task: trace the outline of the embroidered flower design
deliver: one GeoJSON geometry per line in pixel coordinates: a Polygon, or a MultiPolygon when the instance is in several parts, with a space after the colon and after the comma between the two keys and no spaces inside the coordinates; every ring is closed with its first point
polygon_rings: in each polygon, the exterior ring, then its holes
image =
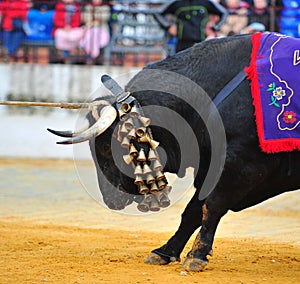
{"type": "Polygon", "coordinates": [[[285,90],[282,89],[282,87],[278,87],[274,90],[273,91],[273,95],[277,100],[281,100],[283,96],[284,96],[286,95],[285,90]]]}
{"type": "Polygon", "coordinates": [[[269,83],[267,91],[272,91],[271,100],[272,102],[268,105],[273,105],[279,108],[280,108],[280,106],[277,102],[277,101],[282,99],[286,94],[285,90],[281,87],[276,87],[275,83],[274,82],[270,84],[269,83]]]}
{"type": "Polygon", "coordinates": [[[283,120],[285,123],[289,124],[293,124],[296,120],[296,113],[292,111],[285,111],[283,115],[284,115],[283,120]]]}

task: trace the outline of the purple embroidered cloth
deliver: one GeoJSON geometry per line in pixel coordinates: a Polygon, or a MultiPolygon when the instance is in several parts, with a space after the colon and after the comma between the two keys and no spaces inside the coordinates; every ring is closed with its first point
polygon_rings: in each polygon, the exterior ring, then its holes
{"type": "Polygon", "coordinates": [[[254,102],[257,127],[260,144],[263,151],[269,153],[274,153],[284,151],[300,150],[300,40],[276,33],[257,33],[252,36],[253,49],[250,66],[245,70],[251,82],[252,95],[254,102]]]}

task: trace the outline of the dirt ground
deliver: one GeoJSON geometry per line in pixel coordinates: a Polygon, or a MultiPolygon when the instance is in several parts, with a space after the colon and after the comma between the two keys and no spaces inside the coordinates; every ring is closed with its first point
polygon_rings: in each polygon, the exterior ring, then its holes
{"type": "MultiPolygon", "coordinates": [[[[223,219],[217,232],[214,247],[214,255],[205,271],[198,273],[185,272],[178,262],[165,266],[153,266],[144,264],[144,260],[151,250],[164,244],[177,228],[182,210],[190,196],[186,195],[176,204],[163,212],[142,217],[114,213],[100,206],[87,194],[78,180],[73,161],[0,159],[0,283],[154,283],[223,283],[299,283],[300,275],[300,201],[299,191],[282,195],[253,208],[237,213],[230,213],[223,219]]],[[[193,236],[182,254],[182,260],[192,245],[193,236]]],[[[88,171],[92,165],[86,165],[88,171]]]]}

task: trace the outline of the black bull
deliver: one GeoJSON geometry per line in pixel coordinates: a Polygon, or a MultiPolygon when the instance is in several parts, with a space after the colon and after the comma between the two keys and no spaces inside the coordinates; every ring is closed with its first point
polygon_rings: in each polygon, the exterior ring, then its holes
{"type": "MultiPolygon", "coordinates": [[[[187,96],[194,91],[193,84],[180,85],[181,83],[159,75],[161,71],[174,72],[187,78],[201,87],[197,99],[201,100],[205,92],[213,100],[229,81],[249,64],[252,46],[251,37],[246,35],[213,40],[201,43],[185,51],[148,66],[134,77],[126,87],[142,106],[163,106],[176,112],[188,122],[196,137],[198,145],[196,148],[191,147],[188,158],[184,160],[184,168],[180,163],[180,146],[172,134],[167,130],[155,125],[151,128],[154,138],[160,142],[160,146],[164,149],[166,158],[164,170],[183,176],[185,167],[192,166],[199,169],[195,172],[194,186],[196,190],[194,195],[182,214],[181,223],[176,233],[161,247],[152,251],[146,262],[152,264],[166,264],[172,261],[179,261],[181,252],[189,239],[196,229],[200,228],[192,249],[188,254],[183,266],[188,270],[199,271],[205,267],[208,261],[207,256],[212,254],[212,246],[218,223],[228,210],[239,211],[264,201],[281,193],[298,189],[300,185],[300,155],[299,151],[287,153],[267,154],[262,152],[259,146],[256,128],[249,81],[244,79],[218,107],[219,113],[223,123],[226,135],[226,153],[224,157],[225,165],[220,169],[220,177],[208,195],[203,199],[199,199],[199,193],[209,169],[212,151],[210,134],[203,120],[193,108],[178,96],[171,95],[166,92],[153,91],[162,86],[171,84],[180,90],[182,97],[187,96]],[[200,164],[188,164],[189,160],[194,161],[195,152],[201,159],[200,164]],[[143,84],[148,84],[152,89],[143,89],[143,84]]],[[[119,120],[118,117],[109,128],[96,138],[90,140],[90,147],[97,169],[99,186],[105,202],[110,208],[119,210],[136,200],[133,196],[139,194],[133,182],[133,178],[123,173],[117,167],[112,152],[112,147],[120,147],[116,139],[119,120]]],[[[160,113],[151,112],[151,108],[145,108],[145,115],[159,122],[160,113]]],[[[179,129],[177,135],[183,135],[185,143],[190,143],[184,129],[179,129]]],[[[204,101],[202,112],[212,110],[204,101]]],[[[215,113],[208,113],[209,119],[214,120],[215,113]]],[[[129,166],[121,162],[121,167],[128,170],[129,166]]],[[[124,152],[120,150],[119,160],[124,152]]],[[[94,119],[90,116],[90,123],[94,119]]]]}

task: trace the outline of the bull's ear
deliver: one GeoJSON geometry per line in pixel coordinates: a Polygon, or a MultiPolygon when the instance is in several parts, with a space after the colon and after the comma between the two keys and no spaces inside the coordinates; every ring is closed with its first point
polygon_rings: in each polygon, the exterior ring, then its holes
{"type": "Polygon", "coordinates": [[[106,88],[115,96],[117,97],[117,101],[123,101],[127,96],[128,98],[129,93],[124,90],[116,81],[109,76],[108,74],[102,75],[101,80],[101,81],[106,88]]]}

